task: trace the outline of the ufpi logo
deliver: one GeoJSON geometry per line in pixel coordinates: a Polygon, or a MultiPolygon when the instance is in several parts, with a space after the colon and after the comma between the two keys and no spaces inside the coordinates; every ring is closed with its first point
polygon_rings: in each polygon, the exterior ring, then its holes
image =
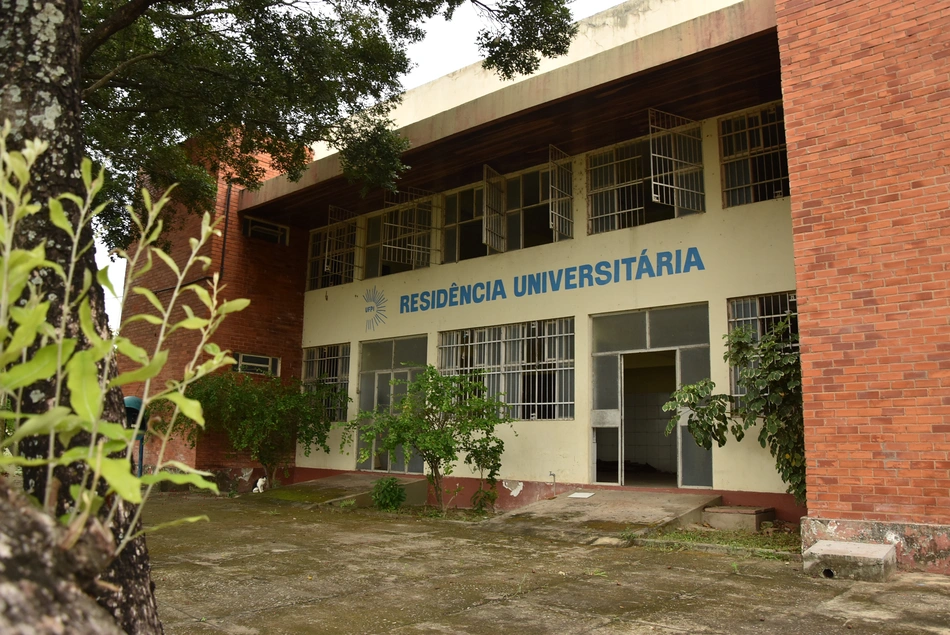
{"type": "Polygon", "coordinates": [[[384,293],[375,286],[371,289],[367,289],[363,296],[363,298],[366,303],[365,311],[366,319],[366,331],[375,331],[376,327],[386,322],[386,306],[387,300],[384,293]]]}

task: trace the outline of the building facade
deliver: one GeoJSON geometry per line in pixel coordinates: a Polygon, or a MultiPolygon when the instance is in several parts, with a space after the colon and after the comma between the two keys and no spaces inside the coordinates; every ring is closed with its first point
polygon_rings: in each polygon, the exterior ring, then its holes
{"type": "MultiPolygon", "coordinates": [[[[474,66],[408,92],[395,118],[411,144],[399,193],[360,195],[360,186],[344,179],[336,154],[320,155],[298,183],[279,177],[237,197],[239,261],[235,291],[255,303],[221,344],[309,381],[333,382],[353,400],[340,420],[399,398],[391,379],[408,379],[426,363],[448,373],[484,369],[490,390],[503,394],[514,424],[501,432],[505,440],[500,503],[510,507],[551,495],[555,483],[719,491],[728,504],[775,505],[781,517],[803,519],[805,546],[820,538],[897,542],[901,563],[950,571],[950,351],[946,132],[950,125],[949,12],[922,2],[631,1],[580,23],[580,34],[566,59],[549,60],[532,76],[506,84],[474,66]],[[754,435],[708,452],[697,446],[681,422],[669,436],[661,406],[677,386],[708,377],[723,391],[733,389],[733,372],[723,360],[723,334],[740,325],[763,332],[785,317],[800,331],[806,407],[807,511],[795,504],[754,435]],[[287,327],[271,333],[271,320],[287,327]]],[[[295,480],[334,470],[421,473],[418,459],[374,454],[361,465],[354,449],[296,457],[295,480]]],[[[463,487],[474,477],[461,465],[455,476],[463,487]]]]}

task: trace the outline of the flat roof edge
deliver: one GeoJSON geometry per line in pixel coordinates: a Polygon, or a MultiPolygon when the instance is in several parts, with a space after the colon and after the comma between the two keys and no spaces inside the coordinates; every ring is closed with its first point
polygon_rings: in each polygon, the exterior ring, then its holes
{"type": "MultiPolygon", "coordinates": [[[[403,127],[399,130],[409,139],[412,149],[424,146],[522,111],[698,53],[774,28],[776,24],[774,0],[746,0],[714,12],[702,15],[664,30],[637,39],[482,96],[460,105],[403,127]]],[[[300,180],[292,182],[284,175],[265,181],[257,191],[244,190],[239,194],[238,210],[245,211],[343,175],[338,153],[310,163],[300,180]]]]}

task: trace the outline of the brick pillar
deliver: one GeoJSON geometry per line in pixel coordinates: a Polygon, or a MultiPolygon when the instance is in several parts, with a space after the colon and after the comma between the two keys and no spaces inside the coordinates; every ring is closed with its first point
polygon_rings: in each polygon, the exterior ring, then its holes
{"type": "Polygon", "coordinates": [[[806,546],[818,538],[897,543],[900,563],[950,573],[950,4],[925,1],[826,1],[776,0],[788,147],[805,398],[805,432],[809,515],[802,527],[806,546]]]}

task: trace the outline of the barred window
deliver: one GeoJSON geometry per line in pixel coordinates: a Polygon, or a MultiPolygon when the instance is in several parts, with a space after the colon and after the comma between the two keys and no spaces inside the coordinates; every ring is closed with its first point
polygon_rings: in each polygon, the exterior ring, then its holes
{"type": "Polygon", "coordinates": [[[357,228],[355,222],[339,224],[313,232],[311,236],[307,290],[321,289],[353,282],[356,259],[356,246],[357,228]]]}
{"type": "Polygon", "coordinates": [[[472,187],[445,196],[444,252],[443,263],[452,263],[487,255],[489,250],[483,241],[483,187],[472,187]]]}
{"type": "Polygon", "coordinates": [[[508,405],[510,417],[521,420],[541,420],[572,419],[574,415],[574,318],[553,319],[444,332],[440,334],[439,353],[439,368],[443,374],[460,374],[477,369],[484,370],[484,380],[492,396],[500,396],[508,405]]]}
{"type": "MultiPolygon", "coordinates": [[[[795,292],[782,292],[773,294],[737,298],[729,300],[728,309],[728,328],[730,332],[743,327],[751,329],[757,339],[770,331],[780,322],[787,319],[789,323],[789,333],[798,334],[797,299],[795,292]]],[[[738,386],[740,368],[732,367],[731,372],[731,394],[736,397],[741,397],[742,393],[738,386]]]]}
{"type": "Polygon", "coordinates": [[[242,353],[234,353],[236,362],[232,367],[232,371],[244,373],[276,376],[280,376],[280,358],[242,353]]]}
{"type": "Polygon", "coordinates": [[[597,234],[646,224],[646,189],[650,179],[643,156],[649,152],[649,145],[646,140],[626,144],[601,152],[589,154],[587,160],[588,196],[588,234],[597,234]]]}
{"type": "MultiPolygon", "coordinates": [[[[397,207],[367,220],[364,279],[373,278],[428,267],[433,249],[433,231],[436,221],[441,221],[441,197],[422,190],[409,189],[405,192],[387,193],[386,204],[397,207]]],[[[441,245],[434,247],[438,251],[441,245]]]]}
{"type": "Polygon", "coordinates": [[[289,245],[289,227],[271,222],[251,217],[243,217],[242,231],[245,236],[281,245],[289,245]]]}
{"type": "Polygon", "coordinates": [[[723,207],[729,207],[789,196],[789,180],[783,106],[779,103],[772,103],[741,114],[719,119],[723,193],[723,207]]]}
{"type": "Polygon", "coordinates": [[[308,392],[314,392],[317,385],[327,385],[333,387],[337,394],[329,399],[325,406],[331,421],[347,421],[349,368],[350,358],[350,343],[339,344],[314,347],[304,349],[303,381],[304,389],[308,392]]]}

